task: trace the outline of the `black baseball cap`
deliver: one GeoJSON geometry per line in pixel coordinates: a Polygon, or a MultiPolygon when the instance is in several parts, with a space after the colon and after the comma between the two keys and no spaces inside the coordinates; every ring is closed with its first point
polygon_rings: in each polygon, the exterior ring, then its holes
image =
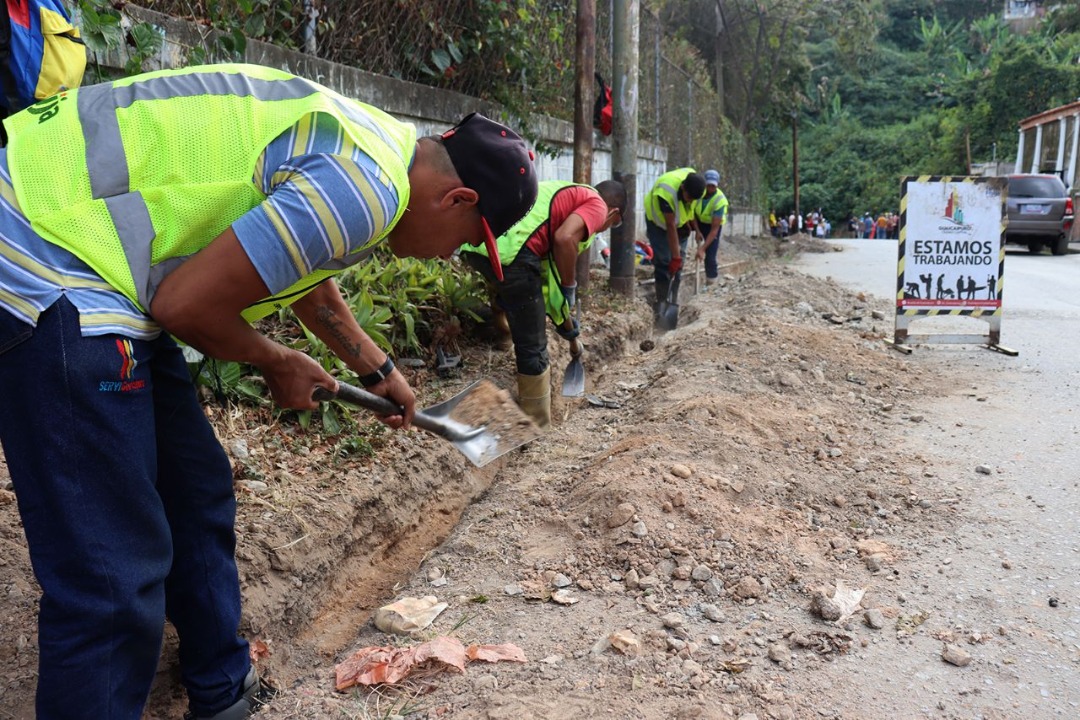
{"type": "Polygon", "coordinates": [[[502,266],[495,239],[506,232],[529,212],[536,200],[538,184],[532,153],[520,136],[508,127],[477,113],[471,113],[462,119],[456,126],[442,134],[443,144],[464,186],[476,191],[485,232],[485,243],[494,272],[499,280],[503,280],[502,266]]]}

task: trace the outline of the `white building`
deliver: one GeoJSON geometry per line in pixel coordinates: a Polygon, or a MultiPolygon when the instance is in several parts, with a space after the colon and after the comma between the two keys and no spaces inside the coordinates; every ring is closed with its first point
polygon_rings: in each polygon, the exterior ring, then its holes
{"type": "Polygon", "coordinates": [[[1074,187],[1078,172],[1078,147],[1080,143],[1080,100],[1072,103],[1048,110],[1021,120],[1019,124],[1018,146],[1015,166],[1018,173],[1047,173],[1059,175],[1068,187],[1074,187]]]}

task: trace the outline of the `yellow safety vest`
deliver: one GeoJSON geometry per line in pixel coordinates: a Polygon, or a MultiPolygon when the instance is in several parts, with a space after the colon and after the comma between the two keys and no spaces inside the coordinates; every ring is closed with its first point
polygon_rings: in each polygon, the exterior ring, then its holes
{"type": "MultiPolygon", "coordinates": [[[[558,192],[578,184],[565,181],[543,181],[538,184],[538,196],[530,212],[496,240],[501,263],[505,265],[511,264],[530,238],[544,225],[551,222],[551,206],[558,192]]],[[[546,313],[557,325],[561,325],[571,312],[560,287],[561,281],[554,263],[550,255],[541,258],[542,291],[545,299],[546,313]]],[[[461,252],[471,252],[488,256],[486,246],[464,246],[461,252]]],[[[591,246],[596,235],[591,235],[577,245],[579,254],[591,246]]],[[[555,227],[548,227],[549,241],[553,248],[555,227]]],[[[577,185],[595,191],[589,185],[577,185]]]]}
{"type": "Polygon", "coordinates": [[[720,220],[720,225],[725,224],[729,202],[725,195],[721,190],[717,189],[716,193],[710,197],[705,196],[693,202],[693,209],[694,215],[699,223],[704,223],[706,227],[701,227],[702,232],[707,232],[707,227],[711,225],[714,215],[718,212],[722,212],[720,220]]]}
{"type": "Polygon", "coordinates": [[[649,221],[662,228],[666,227],[664,215],[660,208],[660,200],[664,200],[674,211],[676,228],[681,227],[693,219],[692,204],[683,202],[679,194],[679,189],[689,174],[696,172],[693,168],[680,168],[666,173],[660,176],[645,198],[645,209],[646,217],[649,221]]]}
{"type": "Polygon", "coordinates": [[[9,136],[8,162],[20,207],[38,234],[74,253],[145,311],[162,279],[188,257],[205,247],[234,221],[266,199],[254,183],[255,163],[267,144],[310,112],[324,112],[334,117],[354,143],[376,161],[398,193],[399,207],[387,229],[353,254],[312,272],[289,288],[248,308],[243,316],[251,322],[295,301],[326,279],[370,254],[364,251],[385,237],[403,214],[409,199],[408,165],[415,151],[416,130],[379,110],[340,95],[309,80],[259,65],[223,64],[154,72],[63,92],[5,120],[9,136]]]}

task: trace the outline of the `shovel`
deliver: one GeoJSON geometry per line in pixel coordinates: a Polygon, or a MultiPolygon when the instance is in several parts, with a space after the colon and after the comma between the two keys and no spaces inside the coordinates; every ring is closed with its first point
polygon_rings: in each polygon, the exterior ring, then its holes
{"type": "MultiPolygon", "coordinates": [[[[508,394],[485,379],[474,383],[452,398],[415,413],[413,424],[447,440],[477,467],[481,467],[514,449],[543,435],[538,427],[513,401],[508,394]]],[[[363,407],[380,415],[401,415],[402,409],[390,400],[340,381],[338,391],[334,393],[324,388],[317,388],[312,398],[318,401],[336,399],[363,407]]]]}
{"type": "Polygon", "coordinates": [[[674,330],[678,323],[678,317],[679,307],[677,301],[679,285],[681,277],[681,269],[672,277],[669,287],[667,298],[659,302],[657,312],[656,326],[665,331],[674,330]]]}
{"type": "MultiPolygon", "coordinates": [[[[574,337],[570,342],[571,359],[565,371],[562,388],[562,397],[579,397],[584,394],[585,384],[585,374],[582,359],[583,347],[578,338],[574,337]]],[[[568,317],[563,325],[564,330],[573,330],[573,321],[568,317]]]]}

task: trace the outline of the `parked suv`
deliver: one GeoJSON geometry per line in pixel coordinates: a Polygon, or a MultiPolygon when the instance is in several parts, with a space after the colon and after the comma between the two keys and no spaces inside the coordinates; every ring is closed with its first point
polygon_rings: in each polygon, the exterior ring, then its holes
{"type": "Polygon", "coordinates": [[[1073,202],[1062,180],[1057,175],[1029,174],[1015,174],[1006,177],[1008,190],[1007,209],[1008,223],[1005,239],[1006,243],[1026,245],[1031,253],[1039,253],[1048,244],[1054,255],[1065,255],[1068,251],[1069,238],[1074,218],[1073,202]]]}

